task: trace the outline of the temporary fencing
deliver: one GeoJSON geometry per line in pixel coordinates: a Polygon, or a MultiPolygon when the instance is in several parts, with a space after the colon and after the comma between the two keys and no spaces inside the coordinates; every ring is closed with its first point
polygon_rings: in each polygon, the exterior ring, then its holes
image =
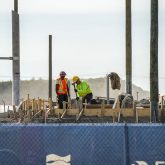
{"type": "Polygon", "coordinates": [[[161,124],[127,124],[121,123],[123,124],[30,124],[26,125],[22,124],[0,124],[0,165],[56,165],[60,163],[66,165],[130,165],[137,165],[141,163],[145,163],[148,165],[153,165],[160,162],[165,162],[165,125],[161,124]]]}

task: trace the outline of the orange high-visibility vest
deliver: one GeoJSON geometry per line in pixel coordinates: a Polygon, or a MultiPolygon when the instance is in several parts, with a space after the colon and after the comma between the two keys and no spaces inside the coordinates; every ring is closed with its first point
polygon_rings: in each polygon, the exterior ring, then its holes
{"type": "Polygon", "coordinates": [[[68,80],[69,79],[65,78],[63,80],[59,78],[58,80],[57,78],[58,83],[58,87],[57,94],[67,94],[68,93],[67,88],[68,80]]]}

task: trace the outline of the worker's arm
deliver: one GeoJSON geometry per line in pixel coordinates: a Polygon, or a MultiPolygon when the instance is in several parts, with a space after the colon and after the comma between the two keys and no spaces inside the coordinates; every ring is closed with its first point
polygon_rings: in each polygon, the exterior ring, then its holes
{"type": "Polygon", "coordinates": [[[58,92],[58,84],[59,86],[58,80],[56,80],[55,89],[56,95],[58,92]]]}
{"type": "Polygon", "coordinates": [[[67,84],[67,91],[69,97],[70,95],[70,81],[68,79],[67,84]]]}
{"type": "Polygon", "coordinates": [[[58,84],[56,84],[55,89],[57,95],[58,92],[58,84]]]}

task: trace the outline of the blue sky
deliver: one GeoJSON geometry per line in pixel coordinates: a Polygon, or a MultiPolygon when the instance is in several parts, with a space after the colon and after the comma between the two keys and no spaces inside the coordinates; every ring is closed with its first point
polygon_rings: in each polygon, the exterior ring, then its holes
{"type": "MultiPolygon", "coordinates": [[[[118,73],[125,80],[125,0],[45,0],[21,0],[19,3],[20,25],[20,33],[21,73],[21,79],[30,79],[33,77],[39,78],[40,77],[47,79],[48,75],[48,35],[53,34],[53,79],[57,78],[58,75],[61,70],[65,70],[70,78],[74,75],[78,75],[81,77],[96,77],[103,76],[108,73],[113,71],[118,73]]],[[[133,76],[133,83],[145,89],[149,89],[149,62],[150,52],[149,48],[150,44],[150,0],[132,0],[132,34],[133,76]]],[[[13,8],[13,0],[0,0],[0,56],[12,56],[11,33],[11,11],[13,8]]],[[[165,58],[164,54],[165,32],[165,0],[159,0],[159,85],[161,94],[165,94],[165,74],[164,72],[165,68],[164,64],[165,58]]],[[[4,80],[11,79],[11,61],[0,61],[0,80],[4,80]]]]}

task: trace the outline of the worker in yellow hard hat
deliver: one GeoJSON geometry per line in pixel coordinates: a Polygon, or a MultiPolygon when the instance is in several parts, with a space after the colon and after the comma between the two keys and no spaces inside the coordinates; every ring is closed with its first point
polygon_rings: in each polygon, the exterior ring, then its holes
{"type": "Polygon", "coordinates": [[[79,77],[78,76],[74,76],[72,79],[73,83],[71,84],[74,85],[74,90],[76,93],[77,100],[80,98],[78,97],[82,97],[82,102],[85,103],[85,102],[90,103],[93,97],[92,91],[89,85],[86,81],[81,81],[79,77]]]}

